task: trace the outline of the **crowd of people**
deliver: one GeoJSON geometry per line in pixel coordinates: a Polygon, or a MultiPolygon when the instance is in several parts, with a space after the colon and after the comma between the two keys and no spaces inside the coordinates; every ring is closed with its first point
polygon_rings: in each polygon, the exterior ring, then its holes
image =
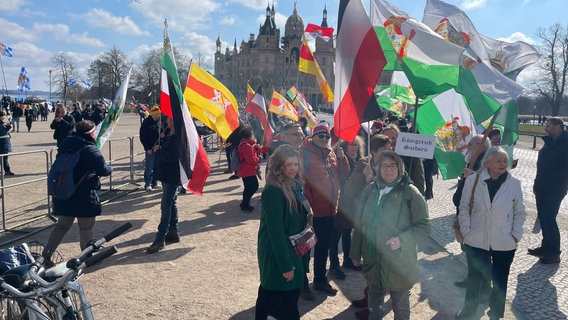
{"type": "MultiPolygon", "coordinates": [[[[382,319],[385,295],[390,295],[395,319],[410,319],[409,294],[418,279],[417,244],[430,234],[427,201],[434,196],[431,178],[437,171],[436,166],[421,159],[401,156],[394,152],[399,132],[410,130],[407,120],[392,116],[375,122],[369,133],[364,130],[351,142],[338,139],[327,122],[322,121],[309,130],[305,122],[282,122],[269,143],[258,145],[252,126],[241,124],[227,140],[227,160],[229,179],[240,178],[243,184],[241,210],[246,213],[256,211],[250,200],[259,188],[261,162],[266,162],[265,185],[262,191],[257,247],[260,282],[256,304],[256,319],[266,319],[270,315],[278,319],[299,319],[298,302],[300,298],[310,301],[315,299],[314,290],[333,298],[338,291],[330,282],[328,276],[341,281],[348,276],[344,269],[361,271],[368,285],[360,290],[363,298],[353,301],[353,305],[362,308],[355,313],[357,319],[382,319]],[[313,230],[317,240],[308,253],[299,254],[289,239],[307,229],[313,230]],[[236,171],[229,167],[231,151],[236,148],[241,165],[236,171]],[[313,255],[313,271],[308,267],[313,255]]],[[[465,288],[465,303],[455,318],[467,319],[476,313],[479,305],[488,302],[490,320],[504,317],[507,281],[518,243],[522,238],[526,213],[520,181],[511,175],[509,155],[500,145],[501,132],[495,129],[469,140],[465,161],[468,166],[459,179],[453,201],[456,207],[458,228],[463,236],[462,248],[467,258],[467,278],[455,284],[465,288]]],[[[108,175],[113,171],[95,145],[94,130],[102,110],[96,105],[80,112],[77,104],[69,114],[67,107],[58,104],[52,125],[59,152],[80,152],[80,159],[75,169],[76,179],[86,176],[71,199],[54,201],[54,213],[59,219],[47,242],[43,255],[47,262],[77,217],[80,230],[80,247],[84,248],[91,238],[96,216],[102,212],[96,191],[100,188],[99,177],[108,175]]],[[[145,152],[144,188],[149,191],[162,189],[161,217],[154,240],[146,250],[148,254],[157,253],[171,243],[179,242],[177,196],[182,190],[178,162],[178,140],[172,119],[167,117],[155,105],[141,123],[140,140],[145,152]]],[[[544,146],[539,152],[534,190],[543,239],[540,246],[529,250],[528,254],[538,256],[543,264],[560,263],[560,235],[556,219],[560,204],[568,190],[568,135],[560,118],[551,117],[546,120],[544,146]]],[[[8,153],[11,149],[9,134],[13,124],[4,122],[7,113],[0,111],[0,153],[8,153]]],[[[6,155],[3,160],[4,175],[12,175],[6,155]]]]}

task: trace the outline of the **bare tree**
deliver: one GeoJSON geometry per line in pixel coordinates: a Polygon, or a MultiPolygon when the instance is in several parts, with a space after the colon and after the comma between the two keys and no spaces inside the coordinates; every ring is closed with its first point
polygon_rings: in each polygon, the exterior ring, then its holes
{"type": "Polygon", "coordinates": [[[88,69],[88,76],[92,86],[91,90],[97,98],[106,97],[111,97],[112,93],[108,85],[109,81],[109,66],[99,57],[91,62],[88,69]]]}
{"type": "Polygon", "coordinates": [[[568,65],[568,27],[564,27],[557,23],[547,29],[539,28],[537,35],[542,41],[541,51],[542,57],[539,62],[538,66],[542,72],[542,76],[532,82],[531,85],[532,90],[539,96],[543,97],[550,106],[553,116],[559,115],[561,106],[566,99],[565,95],[567,83],[568,65]]]}
{"type": "Polygon", "coordinates": [[[52,58],[54,68],[52,74],[53,78],[53,82],[56,88],[55,95],[63,99],[64,103],[66,102],[70,87],[69,82],[70,79],[77,79],[77,64],[72,60],[72,56],[66,52],[60,52],[55,54],[52,58]]]}
{"type": "Polygon", "coordinates": [[[138,89],[141,95],[142,96],[137,99],[143,102],[146,100],[150,101],[154,104],[160,91],[161,60],[163,49],[154,49],[143,56],[141,64],[135,68],[132,80],[133,86],[138,89]]]}
{"type": "Polygon", "coordinates": [[[119,88],[131,65],[125,53],[115,47],[113,47],[110,51],[103,53],[100,59],[106,67],[107,76],[109,76],[106,85],[110,86],[111,92],[111,97],[114,97],[119,88]]]}

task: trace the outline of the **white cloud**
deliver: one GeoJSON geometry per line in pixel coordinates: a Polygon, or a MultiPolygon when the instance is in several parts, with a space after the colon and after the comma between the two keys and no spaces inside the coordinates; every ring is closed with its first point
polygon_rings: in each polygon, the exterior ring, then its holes
{"type": "MultiPolygon", "coordinates": [[[[210,39],[206,36],[193,32],[188,32],[182,36],[178,43],[173,44],[185,54],[188,54],[191,58],[195,59],[199,58],[198,55],[201,55],[202,62],[208,63],[212,62],[216,48],[215,40],[210,39]]],[[[229,47],[232,48],[233,44],[229,47]]]]}
{"type": "Polygon", "coordinates": [[[9,46],[14,47],[13,45],[9,43],[10,40],[31,41],[35,39],[35,34],[27,30],[23,27],[16,23],[0,18],[0,30],[2,30],[2,37],[1,41],[5,43],[9,46]]]}
{"type": "Polygon", "coordinates": [[[99,47],[103,47],[104,43],[100,40],[96,38],[89,37],[88,33],[84,32],[79,34],[71,34],[69,30],[69,26],[64,24],[51,24],[35,23],[33,26],[33,30],[39,34],[49,34],[57,40],[64,42],[75,44],[79,44],[88,46],[99,47]]]}
{"type": "Polygon", "coordinates": [[[219,23],[223,25],[229,26],[233,26],[236,25],[237,19],[237,17],[232,15],[230,16],[225,16],[220,19],[219,23]]]}
{"type": "MultiPolygon", "coordinates": [[[[267,8],[266,7],[268,2],[265,0],[230,0],[230,2],[240,4],[246,7],[258,10],[262,10],[267,8]]],[[[277,1],[272,1],[270,4],[271,9],[273,3],[275,8],[277,7],[278,3],[277,1]]]]}
{"type": "Polygon", "coordinates": [[[486,2],[486,0],[463,0],[460,6],[462,8],[465,10],[473,9],[482,8],[485,6],[486,2]]]}
{"type": "Polygon", "coordinates": [[[496,40],[503,40],[501,41],[511,42],[522,41],[532,45],[538,45],[537,41],[521,32],[516,32],[511,35],[507,37],[503,38],[499,38],[496,40]]]}
{"type": "Polygon", "coordinates": [[[27,4],[28,0],[4,0],[0,1],[0,11],[3,12],[16,12],[18,11],[27,4]]]}
{"type": "Polygon", "coordinates": [[[110,13],[102,9],[96,8],[90,10],[81,17],[90,25],[90,26],[103,29],[109,29],[117,32],[122,34],[131,35],[149,35],[148,31],[142,31],[134,21],[130,17],[126,16],[122,17],[114,16],[110,13]]]}
{"type": "Polygon", "coordinates": [[[215,12],[220,6],[219,1],[209,0],[192,0],[188,1],[168,0],[144,0],[138,3],[134,3],[130,6],[154,24],[158,25],[162,25],[165,16],[168,20],[168,25],[171,30],[182,31],[200,29],[206,29],[213,25],[211,19],[211,13],[215,12]]]}

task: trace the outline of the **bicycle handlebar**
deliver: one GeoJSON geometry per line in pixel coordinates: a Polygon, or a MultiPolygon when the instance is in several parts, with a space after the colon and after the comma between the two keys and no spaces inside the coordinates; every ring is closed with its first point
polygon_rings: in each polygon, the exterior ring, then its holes
{"type": "MultiPolygon", "coordinates": [[[[29,277],[39,285],[39,286],[29,291],[23,292],[9,284],[0,276],[0,288],[4,291],[8,292],[12,295],[19,298],[26,298],[46,295],[55,292],[64,286],[67,282],[71,281],[78,275],[80,271],[97,263],[109,257],[117,252],[116,246],[112,246],[95,255],[90,256],[90,254],[99,250],[104,243],[115,238],[133,226],[129,221],[109,233],[101,239],[95,241],[80,253],[79,257],[71,259],[66,263],[67,270],[60,276],[52,282],[47,281],[37,273],[43,274],[45,270],[43,266],[43,260],[41,257],[35,262],[30,265],[29,272],[29,277]]],[[[51,269],[58,268],[56,266],[51,269]]]]}
{"type": "Polygon", "coordinates": [[[126,222],[117,228],[113,230],[103,237],[89,244],[80,254],[78,258],[82,262],[87,258],[93,253],[98,251],[103,244],[115,238],[123,233],[127,230],[133,226],[130,222],[126,222]]]}
{"type": "Polygon", "coordinates": [[[116,253],[117,253],[117,249],[114,245],[110,247],[105,249],[99,253],[90,257],[84,262],[87,268],[107,258],[116,253]]]}

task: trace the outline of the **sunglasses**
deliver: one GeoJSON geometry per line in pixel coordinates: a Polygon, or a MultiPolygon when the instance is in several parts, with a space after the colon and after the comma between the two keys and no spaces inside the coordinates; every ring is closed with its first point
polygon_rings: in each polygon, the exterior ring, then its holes
{"type": "Polygon", "coordinates": [[[330,135],[322,134],[318,134],[316,137],[319,139],[330,139],[330,135]]]}

